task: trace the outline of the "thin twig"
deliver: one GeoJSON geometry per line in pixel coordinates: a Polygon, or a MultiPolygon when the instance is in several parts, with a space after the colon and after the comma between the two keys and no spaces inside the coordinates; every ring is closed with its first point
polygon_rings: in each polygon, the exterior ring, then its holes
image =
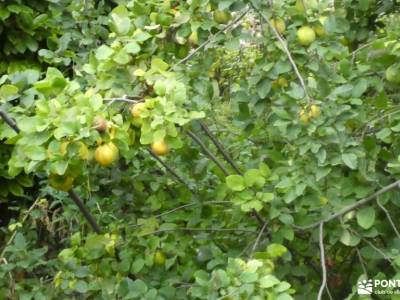
{"type": "Polygon", "coordinates": [[[19,134],[20,130],[15,121],[2,109],[0,109],[0,117],[6,122],[9,127],[13,129],[17,134],[18,132],[19,134]]]}
{"type": "Polygon", "coordinates": [[[190,60],[193,56],[204,48],[209,44],[214,41],[217,36],[222,33],[226,33],[229,30],[236,24],[249,12],[250,8],[249,6],[239,17],[238,17],[227,25],[222,29],[215,34],[210,37],[192,52],[184,58],[179,61],[170,68],[173,68],[181,64],[183,64],[190,60]]]}
{"type": "Polygon", "coordinates": [[[400,239],[400,234],[395,224],[392,219],[390,214],[388,210],[380,203],[378,198],[377,197],[376,201],[378,205],[384,212],[385,213],[387,218],[398,238],[400,239]]]}
{"type": "Polygon", "coordinates": [[[239,175],[242,175],[242,173],[236,164],[230,156],[222,144],[218,139],[211,131],[208,127],[204,122],[200,121],[199,123],[202,129],[205,133],[211,140],[225,159],[239,175]]]}
{"type": "Polygon", "coordinates": [[[323,232],[323,228],[324,222],[321,222],[319,226],[319,240],[320,252],[320,256],[322,272],[322,282],[319,291],[318,295],[317,300],[321,300],[326,286],[327,276],[327,270],[325,260],[324,240],[323,232]]]}
{"type": "Polygon", "coordinates": [[[375,199],[379,196],[387,192],[400,186],[400,180],[398,180],[391,184],[390,184],[379,190],[373,194],[354,203],[350,205],[345,207],[338,212],[333,214],[328,217],[313,223],[309,225],[304,226],[300,226],[294,225],[295,228],[299,230],[305,230],[312,229],[320,225],[321,222],[326,223],[341,216],[345,214],[369,203],[375,199]]]}
{"type": "Polygon", "coordinates": [[[251,251],[251,255],[250,256],[252,257],[254,253],[257,248],[260,241],[261,237],[267,226],[267,222],[266,221],[260,230],[256,240],[253,246],[251,251]]]}
{"type": "MultiPolygon", "coordinates": [[[[295,62],[288,48],[286,40],[283,38],[275,28],[264,14],[260,11],[260,14],[265,21],[266,21],[268,25],[275,35],[280,43],[292,66],[301,85],[306,97],[307,101],[310,103],[312,102],[307,90],[304,79],[303,78],[299,71],[295,62]]],[[[259,11],[259,10],[254,4],[252,1],[250,1],[251,5],[255,10],[259,11]]]]}
{"type": "Polygon", "coordinates": [[[258,233],[258,231],[250,230],[251,229],[231,228],[194,228],[184,227],[181,227],[177,228],[171,228],[161,229],[154,231],[142,234],[140,235],[144,236],[156,234],[167,232],[176,231],[190,231],[211,232],[242,232],[256,234],[258,233]]]}
{"type": "Polygon", "coordinates": [[[164,168],[174,176],[176,180],[184,185],[190,190],[192,190],[191,188],[185,181],[182,177],[178,175],[174,169],[173,169],[166,163],[157,155],[150,149],[147,149],[147,150],[153,158],[157,160],[164,168]]]}
{"type": "Polygon", "coordinates": [[[109,105],[110,105],[115,102],[124,102],[128,103],[135,104],[142,102],[144,102],[144,100],[137,100],[126,98],[107,98],[105,99],[104,100],[104,101],[111,102],[109,105]]]}
{"type": "Polygon", "coordinates": [[[356,252],[360,262],[360,264],[363,270],[364,274],[366,277],[367,279],[368,277],[368,275],[364,260],[363,259],[363,258],[358,247],[356,247],[356,252]]]}
{"type": "MultiPolygon", "coordinates": [[[[24,218],[22,219],[21,223],[22,227],[23,225],[26,221],[30,215],[30,214],[32,211],[37,205],[41,199],[42,198],[37,198],[34,203],[33,203],[25,214],[24,218]]],[[[16,235],[17,231],[17,229],[15,229],[15,230],[7,242],[2,251],[0,254],[0,260],[3,259],[6,261],[4,257],[5,251],[6,253],[6,248],[12,243],[16,235]]]]}
{"type": "Polygon", "coordinates": [[[230,175],[229,174],[228,170],[225,167],[218,159],[206,146],[201,140],[198,136],[191,131],[190,130],[186,130],[186,132],[202,149],[205,154],[220,168],[225,175],[226,176],[230,175]]]}

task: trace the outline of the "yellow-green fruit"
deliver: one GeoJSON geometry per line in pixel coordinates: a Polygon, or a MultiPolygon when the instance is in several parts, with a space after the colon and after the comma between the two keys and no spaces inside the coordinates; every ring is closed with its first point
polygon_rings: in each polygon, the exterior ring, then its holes
{"type": "Polygon", "coordinates": [[[112,143],[107,143],[109,144],[102,145],[98,147],[97,148],[95,152],[95,160],[102,166],[109,166],[117,159],[118,155],[118,148],[112,143]]]}
{"type": "Polygon", "coordinates": [[[189,53],[190,49],[190,46],[186,44],[184,45],[182,45],[178,46],[177,51],[175,51],[175,55],[178,59],[182,59],[186,57],[189,53]]]}
{"type": "Polygon", "coordinates": [[[87,146],[82,142],[80,143],[79,152],[79,157],[84,160],[87,160],[89,157],[89,151],[87,146]]]}
{"type": "Polygon", "coordinates": [[[321,110],[319,106],[314,104],[312,105],[311,105],[309,113],[309,117],[312,118],[318,118],[321,114],[321,110]]]}
{"type": "Polygon", "coordinates": [[[215,10],[213,13],[213,15],[214,21],[218,23],[219,24],[224,24],[228,23],[231,18],[231,16],[229,12],[219,10],[215,10]]]}
{"type": "Polygon", "coordinates": [[[149,17],[152,22],[155,23],[157,22],[158,13],[156,12],[151,12],[149,17]]]}
{"type": "Polygon", "coordinates": [[[277,81],[277,84],[282,87],[288,87],[288,83],[287,79],[283,77],[279,77],[277,81]]]}
{"type": "Polygon", "coordinates": [[[144,103],[138,103],[132,106],[130,111],[132,116],[135,118],[140,118],[142,113],[146,108],[146,104],[144,103]]]}
{"type": "Polygon", "coordinates": [[[155,253],[154,258],[154,263],[158,265],[164,265],[166,260],[166,258],[163,252],[159,250],[158,249],[155,253]]]}
{"type": "Polygon", "coordinates": [[[322,16],[320,17],[319,18],[319,24],[316,24],[313,28],[316,34],[316,35],[321,37],[326,36],[327,33],[326,32],[324,26],[325,22],[327,18],[326,16],[322,16]]]}
{"type": "Polygon", "coordinates": [[[400,64],[394,64],[387,68],[387,69],[385,73],[385,78],[386,76],[387,81],[394,83],[400,83],[400,64]]]}
{"type": "Polygon", "coordinates": [[[319,200],[320,200],[320,203],[321,205],[325,205],[329,202],[328,198],[327,198],[323,196],[321,196],[319,200]]]}
{"type": "Polygon", "coordinates": [[[309,117],[306,113],[304,109],[303,108],[300,112],[300,118],[299,118],[301,122],[301,123],[306,124],[310,123],[309,122],[309,117]]]}
{"type": "Polygon", "coordinates": [[[286,29],[285,23],[281,18],[271,19],[271,24],[275,29],[278,33],[282,34],[284,33],[286,29]]]}
{"type": "Polygon", "coordinates": [[[317,0],[297,0],[295,6],[298,11],[303,12],[307,9],[311,9],[314,10],[318,8],[318,4],[317,0]]]}
{"type": "Polygon", "coordinates": [[[199,41],[198,34],[197,30],[195,31],[193,31],[190,35],[188,39],[191,44],[194,45],[198,45],[199,41]]]}
{"type": "Polygon", "coordinates": [[[164,156],[164,155],[168,154],[169,150],[169,148],[167,144],[162,140],[160,141],[154,142],[151,146],[152,151],[156,154],[160,156],[164,156]]]}
{"type": "Polygon", "coordinates": [[[49,182],[52,187],[58,190],[67,192],[71,190],[73,186],[74,178],[69,176],[62,176],[55,174],[51,174],[49,178],[49,182]]]}
{"type": "Polygon", "coordinates": [[[304,46],[308,46],[313,42],[315,41],[316,36],[314,31],[311,27],[307,26],[302,26],[304,27],[299,28],[297,32],[297,38],[300,44],[304,46]]]}

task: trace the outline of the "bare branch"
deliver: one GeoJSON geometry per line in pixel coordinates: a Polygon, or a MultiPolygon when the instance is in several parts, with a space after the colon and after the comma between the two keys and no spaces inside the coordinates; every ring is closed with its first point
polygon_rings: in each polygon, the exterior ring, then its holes
{"type": "Polygon", "coordinates": [[[228,171],[224,166],[218,159],[207,147],[201,140],[198,136],[191,131],[190,130],[186,130],[186,132],[202,149],[205,154],[220,168],[225,175],[226,176],[230,175],[228,171]]]}
{"type": "Polygon", "coordinates": [[[260,230],[256,240],[252,248],[251,254],[251,258],[252,257],[255,251],[256,250],[261,238],[261,237],[263,234],[267,226],[267,222],[264,222],[264,224],[260,230]]]}
{"type": "Polygon", "coordinates": [[[0,116],[5,122],[10,127],[17,133],[21,132],[15,121],[2,109],[0,109],[0,116]]]}
{"type": "Polygon", "coordinates": [[[366,277],[368,278],[368,275],[364,260],[363,259],[363,258],[358,247],[356,247],[356,252],[360,262],[360,264],[366,277]]]}
{"type": "Polygon", "coordinates": [[[379,201],[379,199],[376,199],[376,201],[379,207],[383,210],[386,215],[387,218],[398,238],[400,239],[400,234],[394,222],[393,221],[389,212],[379,201]]]}
{"type": "Polygon", "coordinates": [[[179,227],[177,228],[167,228],[158,230],[151,232],[141,234],[141,236],[144,236],[156,234],[168,232],[179,231],[191,231],[210,232],[240,232],[256,234],[258,233],[258,231],[250,230],[251,229],[233,228],[195,228],[183,227],[179,227]]]}
{"type": "Polygon", "coordinates": [[[174,170],[165,162],[157,155],[150,149],[147,149],[147,150],[153,158],[157,160],[169,173],[171,173],[176,180],[184,185],[190,190],[192,190],[191,188],[185,181],[182,177],[177,174],[175,170],[174,170]]]}
{"type": "Polygon", "coordinates": [[[294,225],[295,228],[299,230],[305,230],[312,229],[318,226],[323,222],[326,223],[332,220],[342,216],[349,212],[361,207],[369,203],[374,200],[379,196],[387,192],[400,186],[400,180],[398,180],[391,184],[390,184],[379,190],[373,194],[354,203],[350,205],[345,207],[338,212],[333,214],[326,218],[305,226],[300,226],[294,225]]]}
{"type": "Polygon", "coordinates": [[[320,256],[322,272],[322,282],[319,291],[317,299],[320,300],[322,299],[323,293],[326,287],[327,277],[327,270],[325,260],[324,240],[323,233],[323,228],[324,222],[321,222],[319,226],[319,240],[320,252],[320,256]]]}
{"type": "MultiPolygon", "coordinates": [[[[297,67],[297,66],[288,48],[286,40],[283,38],[275,28],[264,14],[260,11],[260,15],[261,15],[277,38],[281,45],[283,50],[287,56],[299,81],[301,86],[304,91],[306,98],[309,103],[311,102],[311,99],[309,95],[306,87],[305,82],[297,67]]],[[[250,2],[251,4],[255,10],[258,10],[251,1],[250,2]]]]}
{"type": "Polygon", "coordinates": [[[78,207],[81,212],[89,223],[93,229],[97,234],[100,234],[102,231],[100,227],[97,223],[95,219],[92,215],[88,210],[81,199],[75,192],[74,190],[70,190],[68,193],[70,197],[78,207]]]}
{"type": "Polygon", "coordinates": [[[204,48],[209,44],[214,41],[217,36],[222,33],[226,33],[228,31],[235,25],[247,14],[250,9],[250,7],[249,6],[242,14],[227,25],[222,29],[215,34],[210,37],[192,52],[184,58],[176,63],[170,68],[173,68],[181,64],[183,64],[190,60],[193,56],[204,48]]]}
{"type": "Polygon", "coordinates": [[[104,101],[111,102],[109,105],[110,105],[115,102],[124,102],[134,104],[140,103],[145,101],[142,99],[140,99],[136,100],[123,97],[121,98],[108,98],[104,99],[104,101]]]}
{"type": "Polygon", "coordinates": [[[242,175],[242,173],[236,164],[230,156],[222,144],[218,139],[211,131],[205,123],[200,121],[201,122],[199,122],[202,129],[205,133],[211,140],[225,159],[239,175],[242,175]]]}

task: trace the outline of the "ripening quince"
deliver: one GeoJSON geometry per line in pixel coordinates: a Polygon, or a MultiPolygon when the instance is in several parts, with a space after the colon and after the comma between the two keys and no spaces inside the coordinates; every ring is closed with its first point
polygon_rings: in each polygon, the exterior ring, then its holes
{"type": "Polygon", "coordinates": [[[155,142],[151,145],[152,152],[153,151],[156,155],[163,156],[169,153],[169,148],[167,144],[166,144],[164,140],[159,141],[155,142]]]}
{"type": "Polygon", "coordinates": [[[49,177],[49,185],[58,190],[67,192],[71,190],[73,186],[74,178],[69,176],[63,176],[55,174],[51,174],[49,177]]]}
{"type": "Polygon", "coordinates": [[[309,122],[309,117],[305,110],[306,109],[301,109],[300,113],[299,114],[299,118],[301,122],[301,123],[306,124],[310,123],[309,122]]]}
{"type": "Polygon", "coordinates": [[[385,73],[386,80],[392,83],[400,83],[400,64],[394,64],[387,68],[387,69],[385,73]]]}
{"type": "Polygon", "coordinates": [[[108,127],[108,123],[105,119],[104,117],[100,116],[96,116],[94,119],[93,123],[93,127],[100,133],[103,133],[107,131],[108,127]]]}
{"type": "Polygon", "coordinates": [[[271,24],[279,34],[283,34],[284,33],[286,29],[285,22],[280,18],[275,18],[275,19],[270,20],[271,24]]]}
{"type": "Polygon", "coordinates": [[[321,114],[321,110],[319,106],[314,104],[312,105],[311,105],[310,109],[309,114],[308,114],[310,118],[318,118],[321,114]]]}
{"type": "Polygon", "coordinates": [[[106,144],[105,144],[98,147],[95,151],[95,160],[102,166],[110,166],[118,157],[118,148],[111,142],[106,144]]]}
{"type": "Polygon", "coordinates": [[[307,26],[303,26],[297,30],[297,38],[300,44],[304,46],[308,46],[315,41],[316,37],[316,35],[314,31],[311,27],[307,26]]]}
{"type": "Polygon", "coordinates": [[[131,114],[134,118],[140,118],[142,113],[146,108],[146,104],[142,102],[133,105],[130,110],[131,114]]]}
{"type": "Polygon", "coordinates": [[[231,18],[231,14],[228,12],[219,10],[215,10],[213,13],[213,15],[214,21],[218,23],[219,24],[225,24],[229,22],[231,18]]]}
{"type": "Polygon", "coordinates": [[[154,259],[154,263],[158,265],[164,265],[166,260],[165,254],[162,251],[158,250],[155,252],[154,259]]]}

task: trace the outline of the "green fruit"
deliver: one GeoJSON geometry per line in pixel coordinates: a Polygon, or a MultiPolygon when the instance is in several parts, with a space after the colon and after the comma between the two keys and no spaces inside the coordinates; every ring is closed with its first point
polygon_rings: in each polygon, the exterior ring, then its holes
{"type": "Polygon", "coordinates": [[[316,10],[318,8],[318,4],[317,0],[297,0],[295,5],[296,9],[300,12],[304,12],[308,9],[316,10]]]}
{"type": "Polygon", "coordinates": [[[166,87],[167,87],[165,82],[161,80],[157,80],[154,85],[153,87],[155,92],[158,96],[164,96],[166,93],[166,87]]]}
{"type": "Polygon", "coordinates": [[[285,23],[281,18],[271,19],[271,24],[275,29],[278,33],[282,34],[284,33],[286,29],[285,23]]]}
{"type": "Polygon", "coordinates": [[[229,22],[231,18],[231,14],[228,12],[219,10],[215,10],[213,13],[213,15],[214,21],[218,23],[219,24],[225,24],[229,22]]]}
{"type": "Polygon", "coordinates": [[[58,190],[67,192],[71,190],[73,186],[74,178],[69,176],[62,176],[55,174],[51,174],[49,178],[49,182],[52,187],[58,190]]]}
{"type": "Polygon", "coordinates": [[[313,42],[315,41],[316,36],[314,31],[311,27],[307,26],[302,26],[304,27],[299,28],[297,32],[297,38],[300,44],[304,46],[308,46],[313,42]]]}
{"type": "Polygon", "coordinates": [[[400,64],[394,64],[387,68],[387,69],[385,73],[386,78],[388,82],[395,83],[400,83],[400,64]]]}
{"type": "Polygon", "coordinates": [[[178,46],[178,50],[175,53],[175,54],[178,59],[182,59],[186,57],[189,53],[190,49],[189,45],[180,45],[182,46],[178,46]]]}
{"type": "Polygon", "coordinates": [[[158,249],[155,253],[154,258],[154,263],[158,265],[164,265],[166,260],[166,258],[163,252],[159,250],[158,249]]]}
{"type": "Polygon", "coordinates": [[[197,31],[193,31],[189,37],[188,39],[191,44],[194,45],[198,45],[199,42],[198,33],[197,31]]]}

